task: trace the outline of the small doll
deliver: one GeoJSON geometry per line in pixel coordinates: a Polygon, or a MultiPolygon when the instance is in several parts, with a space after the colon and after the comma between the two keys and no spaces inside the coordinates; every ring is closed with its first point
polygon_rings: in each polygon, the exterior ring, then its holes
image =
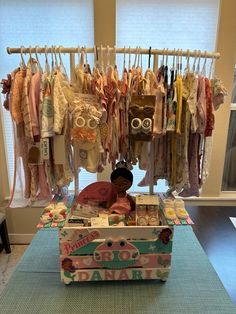
{"type": "Polygon", "coordinates": [[[117,197],[116,201],[109,209],[109,213],[112,214],[127,215],[135,208],[135,204],[131,196],[130,196],[125,192],[132,186],[133,180],[133,175],[131,171],[127,168],[125,163],[118,163],[116,168],[111,174],[111,181],[114,188],[117,193],[117,197]]]}

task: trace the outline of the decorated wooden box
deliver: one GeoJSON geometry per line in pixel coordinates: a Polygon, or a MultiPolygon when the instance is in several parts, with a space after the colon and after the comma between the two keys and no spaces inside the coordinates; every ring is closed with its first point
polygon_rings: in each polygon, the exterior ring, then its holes
{"type": "Polygon", "coordinates": [[[132,280],[159,279],[165,282],[170,272],[172,249],[172,243],[174,226],[162,225],[164,226],[127,226],[105,227],[64,227],[59,229],[60,247],[60,257],[61,279],[65,284],[70,284],[71,282],[90,281],[117,280],[132,280]]]}

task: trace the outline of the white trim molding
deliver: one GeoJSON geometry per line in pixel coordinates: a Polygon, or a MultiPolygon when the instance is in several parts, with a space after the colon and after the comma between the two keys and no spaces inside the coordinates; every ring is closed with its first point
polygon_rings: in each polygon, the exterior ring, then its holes
{"type": "Polygon", "coordinates": [[[187,206],[235,206],[236,204],[236,196],[232,197],[224,197],[220,196],[218,197],[196,197],[182,198],[187,206]]]}
{"type": "Polygon", "coordinates": [[[11,244],[29,244],[32,240],[35,234],[16,234],[12,233],[14,234],[9,234],[9,239],[11,244]]]}

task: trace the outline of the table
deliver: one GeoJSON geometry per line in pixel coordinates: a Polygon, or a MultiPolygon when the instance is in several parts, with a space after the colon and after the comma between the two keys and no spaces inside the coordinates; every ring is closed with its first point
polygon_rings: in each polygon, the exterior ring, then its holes
{"type": "Polygon", "coordinates": [[[76,283],[66,286],[60,281],[59,266],[59,243],[57,229],[43,229],[38,232],[22,258],[0,298],[0,313],[48,313],[119,314],[144,314],[161,313],[165,314],[176,313],[215,313],[236,313],[236,308],[230,299],[194,234],[190,226],[175,227],[173,254],[171,273],[166,283],[162,283],[158,280],[153,281],[88,282],[76,283]]]}

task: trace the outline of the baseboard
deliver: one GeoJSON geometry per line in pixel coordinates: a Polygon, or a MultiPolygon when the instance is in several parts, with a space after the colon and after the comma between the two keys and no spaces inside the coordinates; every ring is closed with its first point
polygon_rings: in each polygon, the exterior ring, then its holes
{"type": "Polygon", "coordinates": [[[236,204],[236,200],[235,198],[219,197],[197,197],[195,198],[183,198],[184,201],[187,206],[235,206],[236,204]]]}
{"type": "Polygon", "coordinates": [[[11,244],[29,244],[32,240],[35,234],[9,234],[9,239],[11,244]]]}

